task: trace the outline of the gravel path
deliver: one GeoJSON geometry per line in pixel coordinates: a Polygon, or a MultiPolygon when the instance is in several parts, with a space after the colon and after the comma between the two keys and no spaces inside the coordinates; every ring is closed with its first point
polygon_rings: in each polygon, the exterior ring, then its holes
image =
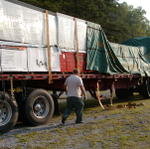
{"type": "MultiPolygon", "coordinates": [[[[60,122],[61,116],[56,116],[52,119],[50,123],[46,125],[34,127],[30,127],[19,124],[12,130],[5,134],[0,136],[0,149],[24,149],[28,148],[39,149],[49,149],[53,148],[60,149],[79,149],[85,148],[89,149],[91,148],[100,149],[106,148],[123,149],[123,146],[126,145],[126,148],[134,148],[142,148],[146,149],[150,148],[150,141],[149,143],[150,135],[150,129],[149,125],[150,121],[150,100],[145,100],[146,106],[136,107],[130,109],[128,108],[118,108],[120,109],[112,108],[113,109],[103,111],[100,107],[87,108],[84,112],[84,124],[74,124],[75,117],[74,113],[70,116],[65,125],[61,125],[60,122]],[[138,146],[135,145],[138,144],[138,146]]],[[[113,106],[116,107],[116,105],[113,106]]]]}

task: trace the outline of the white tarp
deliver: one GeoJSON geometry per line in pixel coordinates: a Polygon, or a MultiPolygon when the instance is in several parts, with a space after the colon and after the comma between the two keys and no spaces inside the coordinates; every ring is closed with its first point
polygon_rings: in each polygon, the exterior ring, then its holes
{"type": "MultiPolygon", "coordinates": [[[[14,49],[0,49],[0,71],[7,72],[48,72],[47,51],[47,49],[45,48],[31,48],[19,50],[20,49],[16,49],[12,48],[14,49]]],[[[53,72],[60,72],[60,52],[57,47],[53,47],[49,50],[51,50],[51,68],[53,72]]]]}
{"type": "Polygon", "coordinates": [[[85,52],[86,50],[86,33],[87,25],[85,21],[78,19],[65,15],[58,13],[57,12],[58,24],[58,44],[61,49],[63,49],[63,51],[76,51],[77,49],[77,45],[78,43],[79,52],[85,52]],[[76,20],[76,24],[75,21],[75,19],[76,20]]]}
{"type": "Polygon", "coordinates": [[[22,50],[14,49],[0,49],[0,54],[1,58],[0,56],[1,64],[1,71],[6,72],[12,72],[17,71],[24,72],[28,71],[27,66],[27,51],[26,49],[22,50]]]}
{"type": "Polygon", "coordinates": [[[57,45],[57,23],[56,16],[50,15],[49,13],[48,17],[49,23],[49,35],[50,45],[57,45]]]}
{"type": "MultiPolygon", "coordinates": [[[[29,72],[47,72],[48,70],[47,55],[47,49],[45,48],[29,48],[28,51],[28,64],[29,72]]],[[[58,50],[56,50],[58,49],[54,47],[52,48],[51,49],[51,67],[52,71],[60,71],[60,60],[59,55],[60,55],[58,50]]]]}
{"type": "Polygon", "coordinates": [[[77,19],[77,29],[78,43],[79,52],[86,52],[86,35],[87,25],[85,21],[77,19]]]}
{"type": "MultiPolygon", "coordinates": [[[[0,0],[0,30],[1,34],[0,35],[0,39],[3,40],[17,42],[27,43],[34,44],[38,44],[40,48],[41,47],[45,44],[46,44],[46,37],[45,30],[46,32],[45,25],[45,14],[39,11],[32,9],[3,0],[0,0]]],[[[56,16],[54,15],[49,14],[48,16],[49,24],[49,28],[50,44],[52,45],[56,45],[57,43],[57,27],[56,16]]]]}
{"type": "Polygon", "coordinates": [[[75,21],[74,23],[73,17],[71,17],[61,14],[58,13],[57,15],[58,25],[58,46],[62,48],[63,49],[69,50],[73,50],[74,48],[74,40],[75,40],[74,36],[75,26],[75,21]]]}
{"type": "MultiPolygon", "coordinates": [[[[9,2],[4,0],[0,0],[0,40],[3,40],[17,42],[33,44],[39,45],[39,47],[41,47],[46,44],[45,23],[45,14],[39,11],[9,2]]],[[[49,29],[50,45],[58,45],[61,49],[72,50],[76,50],[75,35],[75,28],[77,28],[78,42],[79,51],[85,51],[86,37],[86,30],[87,26],[85,21],[78,19],[76,19],[77,23],[77,27],[75,27],[75,18],[65,15],[58,13],[57,12],[57,17],[54,15],[49,14],[48,16],[49,22],[49,29]]]]}
{"type": "Polygon", "coordinates": [[[58,48],[54,47],[52,47],[51,50],[51,65],[52,71],[57,71],[57,72],[61,71],[60,66],[60,52],[58,48]]]}
{"type": "Polygon", "coordinates": [[[45,49],[41,48],[28,48],[28,64],[29,72],[46,72],[47,70],[46,54],[46,53],[45,49]]]}
{"type": "MultiPolygon", "coordinates": [[[[0,46],[23,46],[27,47],[27,51],[20,51],[16,49],[9,50],[4,48],[0,50],[1,52],[1,66],[4,71],[15,71],[44,72],[48,71],[47,66],[47,50],[45,50],[46,44],[46,34],[45,13],[13,3],[4,0],[0,0],[0,46]]],[[[59,60],[60,52],[58,49],[62,49],[62,51],[75,52],[77,48],[76,37],[77,34],[79,52],[86,52],[86,32],[87,26],[85,20],[76,19],[72,17],[58,13],[57,15],[50,14],[48,15],[49,23],[49,33],[50,45],[52,46],[51,51],[51,65],[52,71],[60,71],[60,62],[59,60]],[[57,48],[53,45],[59,46],[57,48]]]]}
{"type": "Polygon", "coordinates": [[[22,16],[23,22],[22,20],[24,27],[24,42],[35,44],[39,44],[42,45],[44,41],[43,42],[44,38],[43,30],[44,26],[44,16],[43,18],[44,14],[41,12],[39,12],[35,10],[20,6],[20,8],[22,11],[22,16]]]}
{"type": "Polygon", "coordinates": [[[43,13],[29,8],[12,3],[4,0],[0,0],[0,39],[3,40],[18,42],[27,43],[38,44],[42,44],[43,42],[43,30],[44,20],[43,13]]]}

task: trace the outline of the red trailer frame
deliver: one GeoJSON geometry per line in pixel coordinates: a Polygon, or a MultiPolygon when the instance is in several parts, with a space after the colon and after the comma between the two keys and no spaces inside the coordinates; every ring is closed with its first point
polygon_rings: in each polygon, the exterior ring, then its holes
{"type": "MultiPolygon", "coordinates": [[[[90,71],[86,70],[86,53],[80,53],[78,49],[77,52],[62,52],[60,56],[61,72],[52,72],[49,66],[48,73],[42,72],[37,73],[33,72],[28,72],[24,73],[16,72],[0,72],[0,85],[1,83],[0,90],[0,132],[2,133],[7,131],[11,129],[16,123],[18,119],[18,113],[22,121],[28,122],[33,125],[38,125],[47,123],[52,116],[54,112],[54,110],[58,112],[58,102],[57,100],[64,91],[64,85],[65,78],[69,76],[74,68],[78,68],[81,72],[80,76],[82,77],[86,90],[90,92],[92,96],[96,98],[97,83],[100,82],[100,89],[104,90],[105,89],[110,89],[113,83],[114,85],[117,98],[127,98],[135,91],[140,92],[140,94],[147,98],[150,97],[150,82],[147,76],[143,77],[139,74],[114,74],[112,75],[108,74],[104,74],[94,71],[90,71]],[[65,59],[62,57],[65,55],[65,59]],[[51,83],[49,82],[51,78],[51,83]]],[[[45,12],[45,10],[20,2],[16,0],[10,0],[12,2],[29,7],[35,9],[39,11],[45,12]]],[[[23,49],[28,47],[0,46],[0,48],[4,47],[9,48],[14,48],[23,49]]],[[[49,44],[46,45],[50,48],[49,44]]]]}

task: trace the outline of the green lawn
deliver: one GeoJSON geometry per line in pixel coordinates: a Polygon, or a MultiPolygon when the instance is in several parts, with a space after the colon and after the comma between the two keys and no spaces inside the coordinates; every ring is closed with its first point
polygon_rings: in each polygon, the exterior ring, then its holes
{"type": "MultiPolygon", "coordinates": [[[[97,106],[99,102],[93,101],[92,102],[93,107],[89,107],[91,101],[86,101],[86,107],[84,111],[84,124],[74,124],[75,114],[72,114],[68,119],[65,126],[59,126],[61,116],[55,116],[48,125],[50,127],[47,129],[41,129],[26,133],[20,133],[13,135],[14,138],[17,139],[16,144],[14,144],[13,148],[21,149],[25,147],[29,149],[102,149],[142,149],[140,148],[146,149],[150,149],[150,100],[138,100],[134,98],[130,101],[137,104],[144,103],[144,105],[133,107],[117,108],[117,105],[127,105],[127,102],[114,103],[113,107],[106,110],[102,110],[101,107],[97,106]],[[55,124],[57,126],[52,128],[50,126],[55,124]]],[[[7,138],[12,137],[12,135],[8,135],[7,138]]],[[[1,139],[0,143],[5,140],[1,139]]],[[[61,110],[63,111],[63,107],[61,110]]]]}

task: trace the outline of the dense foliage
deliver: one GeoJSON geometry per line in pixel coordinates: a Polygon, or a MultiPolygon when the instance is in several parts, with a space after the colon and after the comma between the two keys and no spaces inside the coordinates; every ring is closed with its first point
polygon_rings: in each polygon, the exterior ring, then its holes
{"type": "Polygon", "coordinates": [[[145,16],[144,16],[146,12],[141,7],[135,8],[132,6],[124,2],[125,3],[118,3],[118,0],[19,0],[39,7],[55,12],[59,12],[86,20],[94,22],[100,24],[104,30],[109,40],[113,42],[121,42],[126,40],[130,38],[142,36],[150,36],[150,23],[145,16]]]}

